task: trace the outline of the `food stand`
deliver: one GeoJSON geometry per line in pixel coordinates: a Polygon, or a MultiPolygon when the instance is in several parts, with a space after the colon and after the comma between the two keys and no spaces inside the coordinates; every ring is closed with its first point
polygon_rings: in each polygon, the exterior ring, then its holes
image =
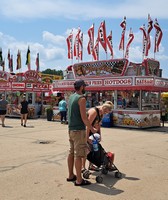
{"type": "Polygon", "coordinates": [[[86,97],[87,101],[91,101],[92,95],[94,92],[94,98],[101,104],[106,100],[110,100],[114,103],[113,118],[113,125],[121,127],[142,128],[146,128],[151,127],[160,126],[160,98],[161,92],[168,91],[168,79],[162,78],[161,73],[159,62],[153,59],[146,59],[141,63],[134,63],[130,62],[126,59],[114,59],[112,60],[98,61],[74,64],[72,67],[74,76],[74,79],[69,79],[54,81],[53,86],[53,90],[63,91],[67,97],[74,91],[73,85],[76,79],[84,79],[89,86],[85,88],[87,89],[86,97]]]}
{"type": "Polygon", "coordinates": [[[41,78],[38,73],[34,70],[30,70],[23,73],[19,73],[15,75],[13,75],[9,73],[4,71],[0,71],[0,93],[5,93],[7,99],[9,103],[8,105],[7,116],[14,117],[20,117],[20,111],[18,105],[19,107],[20,102],[22,99],[23,95],[26,95],[26,99],[29,103],[29,110],[28,117],[30,118],[34,118],[38,117],[39,114],[43,103],[43,93],[51,91],[50,90],[50,84],[48,83],[43,83],[41,82],[41,78]]]}

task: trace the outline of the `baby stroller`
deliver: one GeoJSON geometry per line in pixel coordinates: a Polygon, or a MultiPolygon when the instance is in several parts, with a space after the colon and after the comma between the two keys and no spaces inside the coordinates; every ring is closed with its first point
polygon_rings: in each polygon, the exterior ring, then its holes
{"type": "MultiPolygon", "coordinates": [[[[109,172],[115,172],[115,178],[120,178],[122,177],[122,173],[120,172],[119,171],[116,166],[115,166],[113,162],[114,160],[114,153],[110,152],[106,152],[103,148],[101,144],[98,142],[98,151],[94,151],[92,147],[90,152],[87,156],[87,160],[89,161],[98,167],[98,171],[100,171],[100,175],[96,176],[96,182],[98,183],[102,183],[103,181],[103,179],[102,174],[106,175],[109,172]]],[[[87,170],[83,172],[83,177],[87,179],[88,177],[89,179],[90,172],[89,174],[87,170]]],[[[98,138],[94,136],[95,134],[93,136],[94,139],[98,138]]],[[[96,140],[98,141],[98,139],[96,140]]]]}

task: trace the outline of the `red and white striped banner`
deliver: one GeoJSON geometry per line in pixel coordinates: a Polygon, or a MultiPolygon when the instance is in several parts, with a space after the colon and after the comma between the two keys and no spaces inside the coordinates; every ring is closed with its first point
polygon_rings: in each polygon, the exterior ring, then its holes
{"type": "Polygon", "coordinates": [[[113,59],[114,57],[113,49],[112,36],[112,30],[108,36],[107,35],[106,42],[108,47],[110,51],[111,58],[113,59]]]}
{"type": "Polygon", "coordinates": [[[146,50],[147,46],[147,36],[146,32],[145,23],[144,25],[140,27],[140,31],[141,29],[143,33],[143,46],[142,55],[144,58],[146,50]]]}
{"type": "Polygon", "coordinates": [[[68,59],[73,59],[73,46],[72,48],[73,44],[73,36],[72,31],[69,36],[67,38],[68,54],[68,59]]]}
{"type": "Polygon", "coordinates": [[[156,30],[155,39],[154,53],[157,52],[159,52],[159,45],[160,45],[163,34],[158,22],[156,18],[155,21],[155,22],[154,26],[156,30]]]}
{"type": "Polygon", "coordinates": [[[119,50],[123,50],[124,52],[125,35],[126,27],[126,17],[123,18],[125,19],[121,22],[120,26],[121,26],[123,30],[122,31],[121,38],[119,46],[119,50]]]}
{"type": "Polygon", "coordinates": [[[129,49],[130,45],[132,42],[134,38],[134,35],[131,28],[130,30],[128,42],[126,47],[125,58],[129,58],[129,49]]]}
{"type": "Polygon", "coordinates": [[[152,23],[153,25],[153,22],[149,14],[148,16],[148,23],[147,36],[147,45],[146,49],[145,56],[148,56],[148,53],[150,49],[151,45],[150,37],[150,33],[153,27],[152,23]]]}
{"type": "Polygon", "coordinates": [[[93,55],[94,60],[99,60],[99,41],[97,38],[96,42],[95,46],[94,46],[92,55],[93,55]]]}
{"type": "Polygon", "coordinates": [[[88,32],[89,40],[87,48],[88,52],[88,54],[92,54],[94,46],[94,24],[89,28],[88,32]]]}
{"type": "Polygon", "coordinates": [[[103,21],[103,23],[102,21],[98,30],[98,39],[105,51],[106,53],[107,51],[106,36],[106,32],[105,21],[103,21]]]}

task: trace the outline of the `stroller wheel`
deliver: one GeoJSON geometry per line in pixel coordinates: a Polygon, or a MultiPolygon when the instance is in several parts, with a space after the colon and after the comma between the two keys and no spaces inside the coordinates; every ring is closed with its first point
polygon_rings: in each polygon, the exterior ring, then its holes
{"type": "Polygon", "coordinates": [[[89,179],[90,173],[90,171],[89,170],[85,170],[83,173],[83,178],[88,179],[89,179]]]}
{"type": "Polygon", "coordinates": [[[121,178],[122,177],[122,173],[120,172],[115,172],[115,178],[121,178]]]}
{"type": "Polygon", "coordinates": [[[108,170],[104,168],[102,170],[102,174],[106,175],[107,173],[108,175],[108,170]]]}
{"type": "Polygon", "coordinates": [[[98,183],[102,183],[103,181],[103,177],[99,176],[96,177],[96,182],[98,183]]]}

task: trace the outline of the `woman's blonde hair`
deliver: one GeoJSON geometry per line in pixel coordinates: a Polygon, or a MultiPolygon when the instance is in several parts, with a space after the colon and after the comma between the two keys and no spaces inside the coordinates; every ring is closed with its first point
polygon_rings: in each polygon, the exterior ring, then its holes
{"type": "Polygon", "coordinates": [[[114,108],[114,104],[110,101],[107,101],[103,104],[108,104],[112,106],[112,110],[114,108]]]}
{"type": "Polygon", "coordinates": [[[107,101],[101,106],[105,108],[107,108],[110,112],[113,108],[114,107],[112,102],[111,101],[107,101]]]}

